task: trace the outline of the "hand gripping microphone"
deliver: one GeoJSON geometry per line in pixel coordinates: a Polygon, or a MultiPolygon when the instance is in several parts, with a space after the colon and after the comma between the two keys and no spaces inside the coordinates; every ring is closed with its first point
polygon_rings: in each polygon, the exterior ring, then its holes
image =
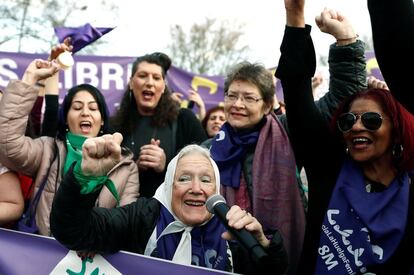
{"type": "Polygon", "coordinates": [[[224,197],[218,194],[216,194],[209,197],[206,202],[206,206],[209,212],[216,215],[225,226],[230,233],[235,237],[248,252],[253,258],[257,262],[261,262],[268,259],[268,254],[254,236],[250,232],[243,228],[241,229],[236,229],[228,225],[228,220],[226,219],[226,215],[230,208],[226,203],[226,201],[224,197]]]}

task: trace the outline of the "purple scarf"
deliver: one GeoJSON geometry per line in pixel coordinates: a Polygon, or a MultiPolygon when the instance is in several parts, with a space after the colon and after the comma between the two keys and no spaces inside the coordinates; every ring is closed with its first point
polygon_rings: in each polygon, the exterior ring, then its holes
{"type": "Polygon", "coordinates": [[[243,157],[244,157],[249,146],[256,145],[259,136],[259,132],[256,128],[248,132],[240,131],[242,132],[236,132],[227,121],[222,126],[220,131],[212,141],[211,150],[210,150],[212,158],[213,158],[220,170],[221,185],[237,188],[240,186],[240,177],[243,157]]]}
{"type": "MultiPolygon", "coordinates": [[[[252,169],[252,199],[250,204],[252,209],[249,209],[262,225],[265,232],[271,232],[277,228],[282,234],[284,245],[288,252],[290,269],[293,273],[298,264],[303,243],[305,227],[305,214],[298,186],[296,175],[296,165],[294,155],[286,132],[283,126],[275,115],[272,113],[266,116],[265,124],[261,127],[254,154],[252,169]]],[[[240,197],[244,195],[239,192],[244,192],[242,188],[221,185],[221,190],[229,205],[242,205],[240,197]]],[[[232,176],[239,179],[243,176],[240,169],[238,173],[232,176]]],[[[241,200],[250,200],[248,196],[241,200]]],[[[214,149],[215,143],[213,143],[211,151],[214,149]]],[[[220,176],[222,176],[222,171],[220,165],[220,176]]]]}
{"type": "Polygon", "coordinates": [[[384,263],[390,258],[400,243],[404,233],[407,220],[409,197],[409,186],[408,177],[406,173],[396,177],[384,191],[376,193],[368,193],[365,189],[365,181],[362,173],[353,161],[347,159],[344,163],[334,190],[322,227],[315,274],[346,274],[363,273],[367,271],[367,267],[384,263]]]}
{"type": "MultiPolygon", "coordinates": [[[[228,258],[227,253],[227,245],[225,240],[220,237],[221,233],[225,231],[224,225],[219,221],[217,217],[213,217],[209,222],[204,225],[194,227],[191,232],[192,248],[192,265],[200,266],[220,270],[225,270],[228,258]]],[[[181,232],[169,234],[162,237],[158,240],[157,247],[158,257],[165,259],[172,260],[173,256],[181,238],[181,232]]],[[[157,238],[167,225],[174,221],[173,215],[161,204],[161,213],[157,223],[157,238]]]]}

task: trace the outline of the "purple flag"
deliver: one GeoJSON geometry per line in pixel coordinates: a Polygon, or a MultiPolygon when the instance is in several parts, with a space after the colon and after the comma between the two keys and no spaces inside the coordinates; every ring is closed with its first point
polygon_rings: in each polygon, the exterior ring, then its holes
{"type": "Polygon", "coordinates": [[[53,238],[14,231],[0,228],[0,274],[5,275],[36,274],[118,274],[162,275],[164,274],[175,275],[187,274],[202,275],[210,275],[231,274],[227,272],[194,266],[189,266],[177,264],[167,260],[150,257],[133,253],[122,251],[112,254],[108,254],[103,256],[97,255],[92,260],[81,260],[74,251],[69,251],[53,238]]]}
{"type": "Polygon", "coordinates": [[[71,36],[71,43],[73,46],[73,53],[77,52],[86,46],[92,43],[115,28],[94,28],[91,24],[87,23],[83,26],[79,27],[57,27],[54,29],[60,43],[63,43],[64,39],[71,36]]]}

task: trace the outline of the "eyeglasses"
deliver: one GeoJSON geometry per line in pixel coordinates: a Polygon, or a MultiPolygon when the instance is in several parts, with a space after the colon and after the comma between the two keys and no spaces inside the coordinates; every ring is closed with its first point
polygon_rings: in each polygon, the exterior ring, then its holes
{"type": "Polygon", "coordinates": [[[257,98],[253,96],[249,95],[238,94],[232,93],[226,93],[224,97],[224,101],[227,103],[231,103],[233,104],[240,98],[242,102],[243,102],[246,104],[252,104],[256,103],[261,100],[263,99],[261,98],[257,98]]]}
{"type": "Polygon", "coordinates": [[[345,133],[351,130],[354,124],[357,122],[358,118],[361,118],[361,121],[364,127],[369,131],[374,131],[378,130],[381,126],[382,124],[383,118],[380,113],[372,112],[367,112],[360,114],[355,114],[350,112],[342,114],[338,117],[337,123],[338,127],[341,132],[345,133]]]}

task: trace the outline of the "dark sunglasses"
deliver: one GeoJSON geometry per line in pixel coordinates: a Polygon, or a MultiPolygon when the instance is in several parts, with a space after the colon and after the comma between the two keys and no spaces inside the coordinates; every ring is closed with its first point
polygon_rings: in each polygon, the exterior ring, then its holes
{"type": "Polygon", "coordinates": [[[342,114],[338,117],[337,123],[339,130],[344,133],[350,131],[355,123],[357,122],[358,118],[361,118],[361,121],[363,125],[366,129],[370,131],[374,131],[378,130],[381,126],[382,124],[383,118],[380,113],[372,112],[367,112],[360,114],[355,114],[350,112],[342,114]]]}

